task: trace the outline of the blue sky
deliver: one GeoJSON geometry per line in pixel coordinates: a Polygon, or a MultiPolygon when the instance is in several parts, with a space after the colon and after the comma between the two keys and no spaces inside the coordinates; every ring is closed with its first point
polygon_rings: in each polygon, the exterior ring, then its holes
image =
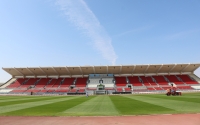
{"type": "MultiPolygon", "coordinates": [[[[200,0],[194,0],[191,1],[187,0],[28,0],[0,0],[0,67],[16,67],[51,66],[105,65],[148,64],[183,63],[200,63],[200,0]]],[[[0,69],[0,82],[6,81],[11,77],[5,72],[0,69]]],[[[200,70],[196,70],[196,74],[200,76],[200,70]]]]}

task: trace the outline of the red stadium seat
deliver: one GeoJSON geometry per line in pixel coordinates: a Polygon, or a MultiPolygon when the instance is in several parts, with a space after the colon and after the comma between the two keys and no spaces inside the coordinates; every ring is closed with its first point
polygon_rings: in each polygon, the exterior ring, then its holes
{"type": "Polygon", "coordinates": [[[78,87],[85,87],[86,85],[86,83],[88,78],[77,78],[75,86],[78,87]]]}
{"type": "Polygon", "coordinates": [[[138,76],[134,76],[132,77],[128,77],[130,84],[132,84],[134,86],[143,86],[142,81],[140,81],[138,76]]]}
{"type": "Polygon", "coordinates": [[[126,86],[127,82],[126,81],[126,77],[115,77],[115,79],[116,83],[115,81],[116,86],[126,86]]]}
{"type": "Polygon", "coordinates": [[[165,75],[165,76],[169,81],[174,83],[178,85],[183,84],[181,85],[185,84],[183,82],[178,80],[178,78],[174,75],[165,75]]]}
{"type": "Polygon", "coordinates": [[[168,85],[168,83],[164,78],[163,76],[152,76],[156,81],[159,85],[168,85]]]}
{"type": "Polygon", "coordinates": [[[180,77],[183,81],[184,82],[187,84],[200,84],[198,82],[190,78],[189,75],[178,75],[176,76],[180,77]]]}

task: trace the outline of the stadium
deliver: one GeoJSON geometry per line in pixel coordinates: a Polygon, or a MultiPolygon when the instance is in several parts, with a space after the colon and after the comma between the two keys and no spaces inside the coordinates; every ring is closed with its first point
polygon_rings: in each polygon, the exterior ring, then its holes
{"type": "Polygon", "coordinates": [[[132,65],[110,66],[75,66],[71,67],[67,66],[63,67],[38,67],[16,68],[3,68],[3,70],[10,74],[13,77],[1,86],[0,94],[25,94],[29,95],[33,94],[38,95],[54,94],[61,95],[75,95],[84,94],[88,93],[89,95],[100,94],[123,94],[146,93],[154,93],[156,92],[165,93],[167,89],[173,86],[177,88],[177,91],[199,91],[200,87],[200,79],[194,73],[195,70],[199,68],[200,64],[165,64],[157,65],[132,65]]]}
{"type": "Polygon", "coordinates": [[[189,125],[200,125],[200,60],[199,56],[200,36],[200,0],[195,0],[191,1],[173,0],[168,1],[152,0],[54,0],[1,0],[0,3],[0,70],[0,125],[88,125],[189,125]]]}
{"type": "MultiPolygon", "coordinates": [[[[103,66],[76,66],[54,67],[32,67],[10,68],[1,68],[13,77],[10,79],[0,87],[1,100],[0,101],[0,116],[9,116],[17,120],[17,116],[97,116],[106,116],[104,119],[114,116],[116,122],[120,123],[126,119],[128,120],[128,117],[119,117],[122,116],[128,116],[139,115],[136,121],[145,115],[150,115],[154,114],[155,118],[170,117],[164,114],[183,114],[187,113],[189,115],[175,116],[171,116],[177,119],[184,117],[192,117],[198,119],[200,115],[190,116],[200,112],[199,100],[200,80],[194,73],[195,70],[199,68],[200,64],[196,63],[197,64],[182,64],[140,65],[103,66]],[[166,90],[171,88],[175,87],[177,92],[181,92],[183,96],[176,96],[166,97],[166,90]],[[116,119],[121,119],[121,121],[117,121],[116,119]]],[[[30,122],[35,118],[29,117],[26,122],[30,122]]],[[[52,117],[46,117],[46,122],[50,119],[54,121],[52,117]]],[[[63,122],[70,119],[69,118],[59,120],[63,122]]],[[[164,120],[155,120],[160,124],[164,120]]],[[[98,117],[98,119],[94,121],[103,120],[103,119],[98,117]]],[[[193,123],[199,122],[198,120],[194,120],[193,123]]],[[[82,120],[87,121],[88,117],[82,120]]],[[[19,122],[20,124],[24,124],[24,122],[19,122]]],[[[71,119],[71,123],[75,121],[71,119]]],[[[110,122],[105,122],[106,125],[110,122]]],[[[37,122],[38,125],[41,122],[37,122]]],[[[128,121],[127,124],[131,124],[128,121]]],[[[147,117],[146,120],[150,118],[147,117]]]]}

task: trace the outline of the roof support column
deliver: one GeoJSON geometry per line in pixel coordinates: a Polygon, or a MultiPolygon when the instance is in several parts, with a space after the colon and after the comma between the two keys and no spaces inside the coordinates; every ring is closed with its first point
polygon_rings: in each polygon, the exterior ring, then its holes
{"type": "Polygon", "coordinates": [[[107,75],[108,73],[108,64],[107,66],[107,75]]]}
{"type": "Polygon", "coordinates": [[[82,74],[82,78],[83,76],[83,72],[81,68],[81,66],[79,66],[79,68],[82,74]]]}
{"type": "Polygon", "coordinates": [[[36,78],[36,75],[27,67],[26,69],[35,76],[33,77],[36,78]]]}
{"type": "Polygon", "coordinates": [[[122,66],[122,64],[120,68],[119,76],[121,76],[122,66]]]}
{"type": "Polygon", "coordinates": [[[67,65],[65,68],[70,75],[71,78],[72,76],[70,70],[69,72],[67,65]]]}
{"type": "Polygon", "coordinates": [[[158,75],[158,73],[161,69],[163,67],[163,63],[157,71],[156,70],[156,75],[158,75]]]}
{"type": "Polygon", "coordinates": [[[146,71],[148,70],[150,65],[148,63],[148,65],[144,72],[144,75],[146,75],[146,71]]]}
{"type": "Polygon", "coordinates": [[[170,74],[170,73],[177,65],[178,64],[174,64],[174,65],[168,72],[169,76],[170,74]]]}
{"type": "Polygon", "coordinates": [[[132,71],[132,77],[133,75],[134,70],[135,72],[136,65],[134,65],[134,67],[132,71]]]}
{"type": "Polygon", "coordinates": [[[24,79],[25,75],[24,74],[14,67],[15,71],[16,71],[22,75],[24,79]]]}
{"type": "Polygon", "coordinates": [[[60,76],[60,74],[55,70],[53,66],[52,67],[52,68],[57,75],[58,73],[58,79],[60,76]]]}
{"type": "Polygon", "coordinates": [[[93,67],[93,73],[96,74],[95,71],[94,65],[93,67]]]}
{"type": "Polygon", "coordinates": [[[180,73],[181,73],[182,76],[182,72],[189,66],[190,66],[190,63],[184,67],[181,71],[180,73]]]}
{"type": "Polygon", "coordinates": [[[40,66],[39,69],[46,75],[46,79],[48,77],[47,73],[43,70],[42,69],[40,66]]]}

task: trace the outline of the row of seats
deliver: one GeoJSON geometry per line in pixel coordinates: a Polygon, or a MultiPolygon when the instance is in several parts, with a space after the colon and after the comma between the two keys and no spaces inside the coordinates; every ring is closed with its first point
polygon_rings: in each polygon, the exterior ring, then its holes
{"type": "MultiPolygon", "coordinates": [[[[168,82],[172,82],[176,84],[176,85],[180,85],[185,83],[188,84],[197,84],[199,83],[194,80],[193,80],[187,75],[180,75],[174,76],[176,75],[172,75],[168,76],[167,75],[163,76],[151,76],[147,77],[143,76],[139,76],[127,77],[127,80],[126,77],[115,77],[115,80],[116,86],[126,86],[128,78],[129,83],[133,85],[134,86],[145,86],[158,85],[156,84],[163,85],[168,85],[168,82]]],[[[58,87],[62,88],[69,87],[69,86],[74,84],[75,82],[76,87],[84,87],[86,86],[87,78],[76,78],[78,79],[72,78],[57,78],[59,79],[44,78],[38,79],[40,78],[29,78],[31,79],[24,78],[26,79],[18,78],[14,83],[9,85],[7,88],[26,88],[34,84],[35,88],[45,88],[43,87],[50,88],[58,88],[58,87]]]]}
{"type": "Polygon", "coordinates": [[[148,77],[142,76],[136,76],[130,77],[129,75],[126,79],[126,77],[115,77],[116,85],[117,86],[126,86],[126,85],[128,82],[134,86],[144,86],[142,85],[146,86],[159,85],[169,85],[170,82],[172,82],[178,85],[191,84],[199,84],[199,83],[191,78],[190,77],[189,75],[166,75],[162,76],[146,76],[148,77]]]}
{"type": "MultiPolygon", "coordinates": [[[[147,89],[145,90],[149,91],[162,90],[166,90],[172,88],[170,86],[168,87],[147,87],[147,89]]],[[[125,88],[119,87],[121,88],[117,88],[116,91],[119,92],[131,92],[132,91],[131,88],[125,88]]],[[[177,90],[189,90],[194,89],[190,86],[177,86],[177,90]]],[[[134,92],[137,91],[143,91],[146,89],[136,89],[138,90],[133,90],[134,92]]]]}
{"type": "Polygon", "coordinates": [[[78,79],[72,78],[60,78],[56,79],[46,78],[40,78],[42,79],[37,78],[33,78],[27,79],[28,78],[22,79],[24,78],[18,78],[16,81],[8,86],[6,87],[9,88],[27,88],[31,86],[34,86],[34,88],[59,88],[57,87],[64,88],[69,87],[71,85],[75,85],[77,87],[84,87],[86,86],[87,78],[76,78],[78,79]]]}

